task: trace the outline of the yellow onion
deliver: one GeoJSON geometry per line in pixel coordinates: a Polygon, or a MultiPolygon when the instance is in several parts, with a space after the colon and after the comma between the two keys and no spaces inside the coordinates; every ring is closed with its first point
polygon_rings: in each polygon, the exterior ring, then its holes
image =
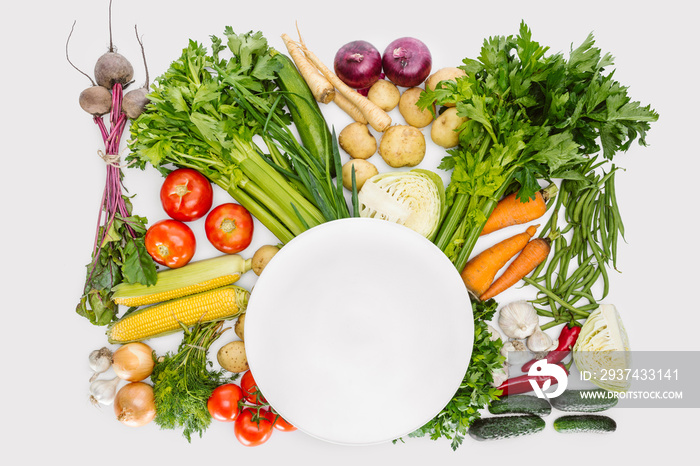
{"type": "Polygon", "coordinates": [[[131,382],[124,386],[118,391],[114,401],[114,411],[118,421],[130,427],[138,427],[149,423],[155,418],[156,412],[154,394],[152,386],[143,382],[131,382]]]}
{"type": "Polygon", "coordinates": [[[131,382],[135,382],[143,380],[150,376],[153,370],[155,364],[153,356],[153,350],[146,344],[139,342],[134,342],[123,345],[113,353],[113,359],[112,366],[117,376],[124,380],[131,382]]]}

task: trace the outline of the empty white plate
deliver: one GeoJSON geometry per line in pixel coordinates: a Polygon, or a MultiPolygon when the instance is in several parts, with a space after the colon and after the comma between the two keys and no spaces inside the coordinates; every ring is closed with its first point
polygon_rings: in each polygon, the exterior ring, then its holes
{"type": "Polygon", "coordinates": [[[382,220],[353,218],[324,223],[298,236],[282,248],[257,280],[249,302],[245,324],[246,352],[253,376],[266,399],[282,417],[309,435],[334,443],[364,445],[389,441],[405,435],[422,426],[440,412],[457,390],[467,369],[473,345],[473,317],[468,294],[458,272],[444,254],[427,239],[406,227],[382,220]]]}

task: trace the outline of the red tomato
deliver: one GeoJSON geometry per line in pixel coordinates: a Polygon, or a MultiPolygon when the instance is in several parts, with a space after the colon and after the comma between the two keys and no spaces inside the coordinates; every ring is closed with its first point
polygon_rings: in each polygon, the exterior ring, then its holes
{"type": "Polygon", "coordinates": [[[261,410],[260,416],[257,416],[257,411],[249,408],[244,408],[234,423],[234,433],[239,442],[245,446],[257,446],[266,442],[272,434],[273,428],[272,423],[265,413],[261,410]]]}
{"type": "Polygon", "coordinates": [[[239,386],[232,383],[228,383],[220,386],[214,389],[207,403],[207,407],[211,415],[215,420],[223,422],[231,422],[235,421],[239,414],[239,403],[243,398],[243,392],[239,386]]]}
{"type": "Polygon", "coordinates": [[[240,386],[243,392],[245,399],[249,402],[253,404],[258,404],[258,395],[260,395],[260,401],[265,402],[264,398],[260,393],[256,383],[250,370],[248,370],[242,375],[240,382],[240,386]]]}
{"type": "Polygon", "coordinates": [[[252,216],[243,206],[233,203],[226,203],[215,207],[207,216],[205,223],[205,228],[206,236],[215,248],[224,253],[230,254],[234,254],[243,250],[251,243],[253,234],[254,225],[252,216]]]}
{"type": "Polygon", "coordinates": [[[170,219],[158,221],[148,228],[145,237],[145,245],[149,254],[158,263],[172,268],[176,268],[184,266],[191,260],[194,255],[196,247],[196,240],[193,232],[187,225],[179,221],[170,219]]]}
{"type": "Polygon", "coordinates": [[[183,222],[192,221],[204,217],[211,208],[213,201],[213,190],[210,181],[203,175],[195,170],[187,168],[181,168],[173,171],[167,176],[160,190],[160,197],[163,208],[169,217],[183,222]]]}
{"type": "Polygon", "coordinates": [[[265,414],[271,421],[273,423],[273,427],[281,431],[285,432],[289,432],[297,430],[297,428],[284,419],[276,413],[269,411],[265,414]]]}

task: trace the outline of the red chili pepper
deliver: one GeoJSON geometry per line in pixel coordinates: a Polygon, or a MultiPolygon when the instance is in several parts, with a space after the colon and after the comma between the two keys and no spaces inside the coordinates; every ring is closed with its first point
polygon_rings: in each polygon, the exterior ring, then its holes
{"type": "MultiPolygon", "coordinates": [[[[557,363],[565,359],[572,349],[581,331],[581,326],[575,326],[571,327],[567,324],[562,329],[558,341],[558,345],[556,349],[548,353],[545,359],[549,363],[557,363]]],[[[521,371],[527,373],[530,368],[538,359],[533,359],[522,366],[521,371]]]]}
{"type": "MultiPolygon", "coordinates": [[[[508,379],[497,388],[502,391],[502,396],[525,393],[533,391],[533,387],[530,383],[530,379],[536,381],[538,385],[542,386],[547,379],[553,384],[558,382],[556,378],[552,376],[530,376],[526,374],[524,375],[508,379]]],[[[563,364],[556,364],[560,367],[568,374],[569,372],[563,364]]]]}

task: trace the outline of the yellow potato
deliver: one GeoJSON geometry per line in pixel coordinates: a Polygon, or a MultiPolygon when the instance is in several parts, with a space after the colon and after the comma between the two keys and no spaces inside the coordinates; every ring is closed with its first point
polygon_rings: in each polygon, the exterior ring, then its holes
{"type": "Polygon", "coordinates": [[[279,252],[279,247],[272,245],[264,245],[254,252],[251,262],[251,267],[254,273],[258,276],[260,276],[263,270],[267,265],[268,263],[277,252],[279,252]]]}
{"type": "Polygon", "coordinates": [[[235,373],[239,373],[247,371],[249,367],[245,351],[244,342],[240,340],[236,340],[225,345],[220,348],[217,354],[217,360],[223,369],[235,373]]]}
{"type": "Polygon", "coordinates": [[[353,122],[343,129],[338,136],[338,145],[354,159],[367,159],[376,153],[377,149],[377,142],[375,138],[371,133],[367,125],[357,122],[353,122]]]}
{"type": "Polygon", "coordinates": [[[412,87],[414,88],[407,89],[401,96],[399,103],[399,111],[408,125],[418,128],[423,128],[432,122],[433,116],[429,107],[422,111],[416,104],[423,90],[417,87],[412,87]]]}
{"type": "Polygon", "coordinates": [[[352,170],[354,166],[355,171],[356,189],[359,191],[367,180],[378,173],[377,168],[372,163],[362,159],[352,159],[343,165],[342,170],[342,174],[343,186],[350,191],[352,188],[352,170]]]}
{"type": "Polygon", "coordinates": [[[367,98],[378,106],[383,110],[387,112],[391,111],[398,105],[400,98],[400,93],[397,87],[389,81],[381,79],[370,87],[367,98]]]}
{"type": "Polygon", "coordinates": [[[426,152],[426,144],[425,139],[421,131],[414,127],[406,125],[394,125],[384,132],[380,142],[379,153],[385,162],[391,167],[396,168],[417,166],[423,159],[426,152]]]}
{"type": "Polygon", "coordinates": [[[459,134],[456,129],[467,120],[467,118],[458,116],[456,108],[452,107],[444,111],[441,115],[436,118],[431,127],[431,138],[435,144],[445,148],[455,147],[458,143],[458,138],[459,134]]]}
{"type": "MultiPolygon", "coordinates": [[[[458,77],[465,76],[466,74],[463,70],[455,67],[446,67],[441,69],[440,69],[427,78],[425,85],[426,89],[434,90],[436,86],[440,81],[449,80],[454,80],[458,77]]],[[[455,105],[454,103],[447,103],[443,106],[452,107],[455,105]]]]}
{"type": "Polygon", "coordinates": [[[238,317],[238,318],[234,326],[234,331],[237,336],[242,340],[244,341],[244,334],[245,312],[238,317]]]}

